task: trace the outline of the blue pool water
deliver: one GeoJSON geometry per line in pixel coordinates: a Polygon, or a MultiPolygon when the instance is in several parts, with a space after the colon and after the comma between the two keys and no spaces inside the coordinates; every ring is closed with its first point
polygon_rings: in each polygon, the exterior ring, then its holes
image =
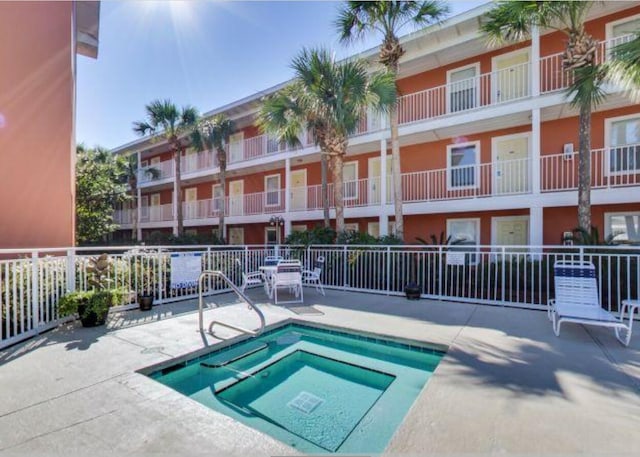
{"type": "Polygon", "coordinates": [[[282,326],[264,333],[260,336],[152,373],[152,378],[211,408],[270,435],[283,442],[304,452],[315,453],[378,453],[383,451],[395,431],[445,353],[419,343],[408,344],[331,329],[318,328],[295,323],[282,326]]]}

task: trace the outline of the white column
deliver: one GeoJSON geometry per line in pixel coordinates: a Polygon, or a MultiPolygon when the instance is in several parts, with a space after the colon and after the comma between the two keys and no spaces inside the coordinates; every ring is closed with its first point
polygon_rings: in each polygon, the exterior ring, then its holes
{"type": "Polygon", "coordinates": [[[532,92],[532,96],[540,96],[540,36],[538,26],[533,26],[531,33],[531,76],[532,92]]]}
{"type": "Polygon", "coordinates": [[[285,161],[285,179],[284,196],[285,200],[284,229],[284,236],[286,237],[291,234],[291,229],[292,225],[291,220],[291,214],[290,210],[291,206],[291,191],[292,187],[291,178],[291,159],[287,158],[285,161]]]}
{"type": "Polygon", "coordinates": [[[531,206],[530,211],[529,229],[530,233],[530,245],[535,246],[543,246],[543,207],[539,205],[536,206],[531,206]]]}
{"type": "Polygon", "coordinates": [[[387,142],[384,138],[380,140],[380,204],[379,227],[379,235],[382,236],[388,235],[388,221],[389,219],[386,206],[387,204],[387,165],[386,167],[387,159],[387,142]]]}
{"type": "MultiPolygon", "coordinates": [[[[135,210],[137,213],[137,231],[136,236],[138,241],[142,241],[141,217],[141,190],[138,184],[137,193],[137,204],[135,210]]],[[[138,178],[137,182],[139,183],[141,164],[141,152],[137,152],[137,170],[138,178]]]]}
{"type": "MultiPolygon", "coordinates": [[[[172,201],[173,205],[173,234],[177,236],[178,235],[177,210],[178,204],[181,204],[181,202],[178,202],[178,188],[176,178],[175,180],[177,163],[174,160],[174,164],[173,195],[172,201]]],[[[180,160],[180,156],[178,154],[177,160],[180,160]]]]}
{"type": "Polygon", "coordinates": [[[532,109],[531,122],[532,126],[531,145],[531,168],[532,190],[535,199],[539,199],[541,184],[541,117],[540,108],[532,109]]]}

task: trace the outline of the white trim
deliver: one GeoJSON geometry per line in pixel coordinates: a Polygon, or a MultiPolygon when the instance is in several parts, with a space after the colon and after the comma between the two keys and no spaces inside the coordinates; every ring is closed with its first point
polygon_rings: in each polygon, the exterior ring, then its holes
{"type": "Polygon", "coordinates": [[[265,207],[271,207],[280,206],[281,202],[280,196],[281,186],[281,175],[278,173],[274,174],[264,176],[264,181],[265,203],[265,207]],[[277,187],[276,191],[269,191],[268,189],[267,182],[269,178],[273,178],[277,176],[277,187]],[[269,199],[268,194],[271,192],[276,192],[277,199],[277,203],[269,203],[269,199]]]}
{"type": "MultiPolygon", "coordinates": [[[[532,182],[531,172],[532,172],[530,165],[532,161],[532,131],[524,132],[499,136],[495,136],[491,138],[491,155],[492,171],[491,175],[492,195],[501,195],[497,193],[497,171],[495,168],[498,162],[497,157],[497,146],[500,141],[507,141],[520,138],[527,138],[527,156],[525,160],[529,160],[529,163],[527,167],[527,176],[528,184],[532,182]]],[[[531,189],[531,186],[527,187],[531,189]]]]}
{"type": "Polygon", "coordinates": [[[531,230],[530,215],[514,215],[512,216],[496,216],[491,218],[491,245],[497,245],[497,226],[499,222],[508,221],[527,221],[527,239],[525,244],[528,245],[530,244],[531,234],[531,230]]]}
{"type": "Polygon", "coordinates": [[[479,239],[475,240],[476,245],[481,245],[480,239],[481,237],[481,218],[446,218],[446,233],[447,239],[451,234],[451,222],[473,222],[476,226],[478,238],[479,239]]]}
{"type": "Polygon", "coordinates": [[[286,190],[290,195],[290,205],[289,212],[293,211],[297,211],[306,210],[308,205],[308,176],[306,168],[299,168],[301,169],[290,170],[290,176],[291,188],[286,190]],[[300,172],[304,172],[304,186],[293,186],[293,175],[300,172]],[[294,197],[294,192],[302,192],[302,204],[298,207],[293,205],[296,197],[294,197]]]}
{"type": "Polygon", "coordinates": [[[240,178],[235,180],[229,181],[229,216],[236,216],[244,214],[244,195],[245,197],[244,188],[244,178],[240,178]],[[239,195],[232,195],[233,184],[237,183],[238,181],[241,185],[241,191],[239,195]],[[234,203],[232,205],[232,198],[234,203]]]}
{"type": "Polygon", "coordinates": [[[611,131],[612,123],[629,119],[640,119],[640,112],[637,113],[609,118],[604,118],[604,147],[605,153],[604,176],[613,176],[634,175],[640,173],[640,170],[618,171],[612,172],[610,169],[610,157],[611,159],[610,150],[613,146],[611,143],[611,131]]]}
{"type": "Polygon", "coordinates": [[[358,222],[352,222],[350,223],[345,223],[344,226],[345,232],[352,231],[358,232],[360,231],[359,224],[358,222]]]}
{"type": "Polygon", "coordinates": [[[612,216],[635,216],[640,217],[640,211],[620,211],[616,212],[604,212],[604,237],[606,238],[611,235],[610,224],[610,220],[612,216]]]}
{"type": "Polygon", "coordinates": [[[264,229],[264,244],[267,245],[276,245],[278,242],[278,235],[277,231],[280,227],[270,226],[265,226],[264,229]],[[272,243],[269,242],[268,237],[268,233],[272,231],[275,235],[275,241],[272,243]]]}
{"type": "Polygon", "coordinates": [[[617,25],[636,20],[640,18],[640,13],[630,16],[626,17],[613,21],[605,23],[605,39],[607,42],[613,38],[612,34],[613,32],[613,28],[617,25]]]}
{"type": "Polygon", "coordinates": [[[148,160],[145,159],[145,160],[140,161],[139,169],[140,168],[144,168],[148,166],[149,164],[148,160]]]}
{"type": "MultiPolygon", "coordinates": [[[[454,143],[447,145],[446,158],[447,166],[446,175],[447,191],[452,190],[456,190],[475,189],[479,187],[479,166],[481,162],[481,142],[478,140],[461,143],[454,143]],[[474,144],[476,156],[475,154],[474,177],[474,184],[465,186],[452,186],[451,171],[460,167],[453,168],[451,164],[451,151],[455,148],[462,148],[467,147],[474,144]]],[[[463,166],[461,168],[469,168],[471,165],[463,166]]]]}
{"type": "MultiPolygon", "coordinates": [[[[494,56],[491,59],[491,99],[492,103],[498,103],[498,96],[497,92],[498,88],[498,79],[496,75],[497,70],[496,67],[499,60],[512,57],[521,54],[527,54],[527,61],[519,65],[524,65],[531,62],[531,46],[512,51],[494,56]]],[[[531,96],[531,75],[529,74],[528,80],[529,86],[527,89],[527,94],[531,96]]],[[[529,67],[526,71],[530,73],[529,67]]]]}
{"type": "Polygon", "coordinates": [[[229,234],[228,239],[229,243],[230,242],[232,237],[231,234],[232,231],[238,231],[238,232],[241,236],[241,242],[235,245],[245,245],[244,240],[245,236],[244,231],[244,227],[242,226],[234,226],[232,227],[228,227],[227,229],[229,234]]]}
{"type": "Polygon", "coordinates": [[[451,75],[454,73],[465,70],[469,68],[475,68],[476,72],[475,76],[472,78],[475,80],[473,86],[475,89],[475,95],[474,106],[471,108],[457,110],[452,112],[456,113],[479,107],[480,105],[480,88],[479,79],[481,67],[480,66],[480,61],[454,68],[446,72],[446,88],[445,92],[446,104],[446,113],[452,113],[451,108],[451,75]]]}
{"type": "Polygon", "coordinates": [[[355,164],[355,181],[348,181],[349,182],[355,182],[355,195],[348,197],[344,196],[344,190],[343,193],[343,200],[357,200],[359,195],[359,186],[358,182],[359,178],[359,165],[358,160],[354,160],[343,163],[343,185],[348,182],[344,180],[344,167],[348,165],[355,164]]]}

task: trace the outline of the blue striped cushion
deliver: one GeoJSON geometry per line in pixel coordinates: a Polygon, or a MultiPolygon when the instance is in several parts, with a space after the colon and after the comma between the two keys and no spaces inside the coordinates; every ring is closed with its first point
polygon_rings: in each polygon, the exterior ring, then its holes
{"type": "Polygon", "coordinates": [[[555,276],[562,277],[585,278],[596,278],[595,269],[564,267],[555,267],[554,272],[555,276]]]}

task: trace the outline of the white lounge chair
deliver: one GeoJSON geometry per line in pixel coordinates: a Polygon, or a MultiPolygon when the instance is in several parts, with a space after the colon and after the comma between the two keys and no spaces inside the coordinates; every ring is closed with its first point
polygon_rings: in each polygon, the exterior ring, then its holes
{"type": "Polygon", "coordinates": [[[282,256],[277,256],[273,255],[275,256],[266,256],[264,260],[265,265],[277,265],[281,260],[282,262],[283,258],[282,256]]]}
{"type": "Polygon", "coordinates": [[[240,288],[243,293],[247,287],[253,285],[261,285],[263,282],[263,276],[262,272],[256,271],[258,272],[249,272],[245,271],[240,260],[241,259],[236,258],[235,260],[241,270],[242,278],[243,282],[240,288]]]}
{"type": "Polygon", "coordinates": [[[288,303],[303,303],[302,272],[302,264],[298,261],[283,260],[278,263],[276,271],[271,278],[271,290],[275,298],[275,304],[288,303]],[[288,288],[295,296],[297,300],[283,301],[278,301],[278,288],[288,288]]]}
{"type": "Polygon", "coordinates": [[[302,270],[302,278],[303,284],[315,285],[316,291],[320,293],[324,296],[325,294],[322,283],[321,278],[322,271],[324,267],[325,259],[323,256],[318,256],[314,263],[314,267],[313,270],[302,270]]]}
{"type": "Polygon", "coordinates": [[[602,308],[599,297],[595,266],[590,262],[578,261],[559,261],[554,264],[555,298],[548,301],[548,317],[552,321],[554,333],[559,336],[562,323],[569,322],[589,325],[609,327],[614,329],[616,337],[623,345],[628,346],[631,337],[634,311],[638,305],[629,301],[624,301],[619,317],[602,308]],[[628,320],[625,324],[625,310],[629,312],[628,320]]]}

